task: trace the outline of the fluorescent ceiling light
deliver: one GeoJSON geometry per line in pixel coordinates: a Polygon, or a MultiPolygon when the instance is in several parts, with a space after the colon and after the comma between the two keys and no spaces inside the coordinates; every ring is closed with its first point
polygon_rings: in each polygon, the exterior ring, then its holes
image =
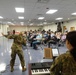
{"type": "Polygon", "coordinates": [[[20,13],[24,13],[24,8],[15,8],[16,12],[20,13]]]}
{"type": "Polygon", "coordinates": [[[0,16],[0,20],[1,19],[4,17],[0,16]]]}
{"type": "Polygon", "coordinates": [[[20,16],[21,17],[17,17],[20,19],[24,19],[24,17],[20,16]]]}
{"type": "Polygon", "coordinates": [[[45,24],[47,24],[47,22],[42,23],[45,24]]]}
{"type": "Polygon", "coordinates": [[[47,14],[52,14],[58,11],[59,10],[53,10],[55,9],[51,10],[50,10],[45,13],[47,14]]]}
{"type": "Polygon", "coordinates": [[[20,22],[22,24],[25,22],[20,22]]]}
{"type": "Polygon", "coordinates": [[[23,24],[24,26],[24,22],[20,22],[22,26],[23,24]]]}
{"type": "Polygon", "coordinates": [[[14,23],[10,22],[6,22],[12,25],[14,25],[14,23]]]}
{"type": "Polygon", "coordinates": [[[62,20],[64,18],[56,18],[56,20],[62,20]]]}
{"type": "Polygon", "coordinates": [[[45,18],[44,17],[40,17],[37,19],[41,20],[45,18]]]}
{"type": "Polygon", "coordinates": [[[12,22],[8,22],[6,23],[10,23],[12,22]]]}
{"type": "Polygon", "coordinates": [[[72,15],[76,15],[76,11],[75,13],[72,13],[72,15]]]}
{"type": "Polygon", "coordinates": [[[33,25],[33,23],[32,23],[29,25],[33,25]]]}
{"type": "Polygon", "coordinates": [[[42,23],[38,25],[44,25],[42,23]]]}

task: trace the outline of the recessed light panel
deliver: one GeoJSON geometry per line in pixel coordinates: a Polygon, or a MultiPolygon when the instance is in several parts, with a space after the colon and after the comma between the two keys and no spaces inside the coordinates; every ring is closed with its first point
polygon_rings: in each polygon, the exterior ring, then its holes
{"type": "Polygon", "coordinates": [[[64,18],[56,18],[56,20],[62,20],[64,18]]]}
{"type": "Polygon", "coordinates": [[[45,18],[44,17],[40,17],[37,19],[41,20],[45,18]]]}
{"type": "Polygon", "coordinates": [[[75,13],[72,13],[72,15],[76,15],[76,11],[75,13]]]}
{"type": "Polygon", "coordinates": [[[24,13],[24,8],[15,8],[16,12],[20,13],[24,13]]]}
{"type": "Polygon", "coordinates": [[[21,17],[17,17],[20,19],[24,19],[24,17],[20,16],[21,17]]]}
{"type": "Polygon", "coordinates": [[[45,13],[47,14],[52,14],[58,11],[59,10],[52,9],[54,10],[50,10],[45,13]]]}
{"type": "Polygon", "coordinates": [[[23,24],[24,26],[24,22],[20,22],[22,26],[23,24]]]}
{"type": "Polygon", "coordinates": [[[0,19],[3,19],[2,15],[1,17],[0,15],[0,19]]]}

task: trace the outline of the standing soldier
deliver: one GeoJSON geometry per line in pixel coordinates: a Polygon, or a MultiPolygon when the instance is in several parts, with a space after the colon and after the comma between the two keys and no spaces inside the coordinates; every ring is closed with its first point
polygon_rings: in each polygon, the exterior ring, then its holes
{"type": "Polygon", "coordinates": [[[8,36],[3,34],[3,33],[1,34],[9,39],[14,39],[13,45],[12,45],[11,49],[12,49],[11,53],[11,57],[10,64],[11,70],[9,71],[13,72],[14,71],[14,67],[13,69],[14,65],[16,56],[16,53],[19,57],[21,64],[22,68],[22,72],[24,72],[26,70],[24,57],[23,54],[22,48],[22,44],[25,45],[26,45],[25,39],[23,37],[21,32],[19,35],[15,35],[15,30],[13,30],[13,34],[8,36]]]}

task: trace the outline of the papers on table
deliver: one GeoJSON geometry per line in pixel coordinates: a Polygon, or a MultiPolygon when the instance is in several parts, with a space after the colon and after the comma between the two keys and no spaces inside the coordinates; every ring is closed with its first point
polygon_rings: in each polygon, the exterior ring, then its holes
{"type": "Polygon", "coordinates": [[[59,56],[59,52],[57,48],[56,49],[52,49],[53,56],[59,56]]]}

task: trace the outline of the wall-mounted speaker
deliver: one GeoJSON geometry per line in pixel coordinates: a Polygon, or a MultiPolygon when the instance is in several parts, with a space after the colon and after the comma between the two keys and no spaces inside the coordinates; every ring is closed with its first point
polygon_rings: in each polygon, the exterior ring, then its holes
{"type": "Polygon", "coordinates": [[[60,22],[63,24],[65,22],[60,22]]]}

